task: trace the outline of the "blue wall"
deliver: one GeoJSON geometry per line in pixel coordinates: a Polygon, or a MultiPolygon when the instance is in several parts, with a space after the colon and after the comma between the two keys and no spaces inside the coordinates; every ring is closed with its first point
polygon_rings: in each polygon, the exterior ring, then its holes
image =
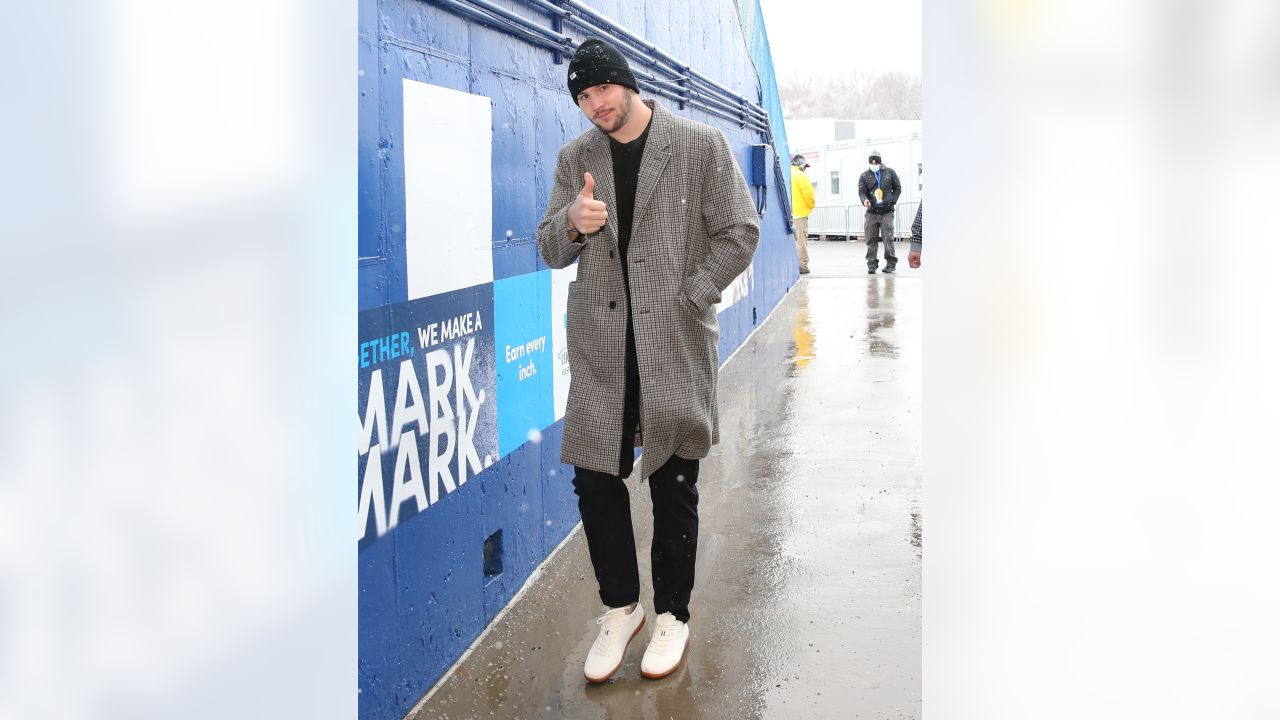
{"type": "MultiPolygon", "coordinates": [[[[562,421],[555,417],[553,369],[558,348],[531,346],[518,363],[503,354],[526,337],[554,335],[551,274],[536,253],[535,229],[545,210],[558,149],[590,126],[564,89],[565,64],[554,64],[553,53],[422,0],[361,0],[359,18],[359,274],[358,423],[361,433],[358,490],[362,509],[359,546],[359,678],[361,719],[401,718],[465,650],[579,520],[570,481],[572,469],[558,461],[562,421]],[[411,300],[407,261],[403,83],[405,79],[489,98],[492,112],[492,197],[491,280],[411,300]],[[501,568],[485,567],[484,542],[500,530],[503,548],[501,568]],[[529,378],[512,374],[525,363],[536,363],[541,373],[529,378]]],[[[593,7],[746,98],[760,99],[759,82],[744,41],[734,1],[687,3],[682,0],[599,1],[593,7]]],[[[722,360],[741,344],[797,280],[794,244],[780,210],[785,204],[771,176],[750,294],[720,313],[722,360]]],[[[746,175],[750,145],[771,140],[759,133],[661,99],[671,110],[725,131],[746,175]]],[[[460,146],[429,168],[447,179],[475,154],[460,146]]],[[[546,16],[517,1],[497,4],[550,27],[546,16]]],[[[568,24],[564,32],[579,40],[585,36],[568,24]]]]}

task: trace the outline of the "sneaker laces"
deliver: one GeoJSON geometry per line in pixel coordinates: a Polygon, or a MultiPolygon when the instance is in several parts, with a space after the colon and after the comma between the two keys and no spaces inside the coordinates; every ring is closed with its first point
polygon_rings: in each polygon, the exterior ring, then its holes
{"type": "Polygon", "coordinates": [[[611,646],[621,641],[623,635],[622,630],[629,616],[627,607],[611,609],[596,620],[597,624],[602,626],[595,643],[598,651],[603,653],[608,651],[611,646]]]}
{"type": "Polygon", "coordinates": [[[656,627],[654,635],[649,645],[655,652],[664,653],[668,652],[676,642],[683,623],[670,613],[662,613],[656,619],[656,627]]]}

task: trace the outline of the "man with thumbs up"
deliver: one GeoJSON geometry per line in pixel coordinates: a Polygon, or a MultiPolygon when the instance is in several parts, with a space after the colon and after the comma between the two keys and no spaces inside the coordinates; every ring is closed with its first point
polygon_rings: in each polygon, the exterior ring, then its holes
{"type": "Polygon", "coordinates": [[[581,44],[567,67],[570,96],[594,126],[561,149],[546,214],[538,228],[539,251],[552,269],[578,263],[577,279],[569,287],[567,340],[571,379],[560,460],[575,466],[574,486],[601,599],[607,608],[583,670],[589,682],[604,682],[621,666],[628,643],[645,625],[626,478],[632,474],[636,447],[643,447],[638,477],[648,478],[654,517],[652,556],[655,626],[640,666],[644,677],[660,679],[678,668],[687,648],[698,529],[697,488],[699,461],[719,439],[717,410],[718,332],[716,309],[722,291],[751,264],[759,236],[758,215],[740,169],[723,132],[672,114],[655,100],[643,100],[625,57],[609,43],[591,37],[581,44]]]}

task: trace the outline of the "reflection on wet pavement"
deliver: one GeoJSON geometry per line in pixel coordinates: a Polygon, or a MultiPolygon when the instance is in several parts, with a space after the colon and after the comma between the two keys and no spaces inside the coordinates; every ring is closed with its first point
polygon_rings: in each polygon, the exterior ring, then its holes
{"type": "Polygon", "coordinates": [[[807,294],[798,297],[794,323],[793,336],[795,347],[793,355],[793,361],[797,369],[807,366],[814,356],[814,337],[809,321],[807,294]]]}
{"type": "Polygon", "coordinates": [[[891,276],[876,276],[868,278],[866,303],[867,311],[867,326],[866,339],[868,350],[871,354],[889,357],[896,357],[898,348],[879,330],[886,328],[893,328],[895,323],[894,306],[895,277],[891,276]]]}
{"type": "MultiPolygon", "coordinates": [[[[699,483],[701,515],[697,581],[691,606],[691,646],[685,666],[663,681],[642,680],[638,666],[653,622],[634,639],[614,680],[588,687],[581,668],[601,610],[583,537],[576,532],[510,609],[419,710],[417,718],[607,718],[655,720],[705,718],[920,718],[920,577],[922,536],[920,509],[920,276],[865,276],[861,244],[811,243],[812,275],[806,276],[720,374],[721,443],[704,463],[699,483]]],[[[653,621],[648,551],[652,522],[648,490],[632,479],[632,503],[642,579],[642,600],[653,621]]]]}

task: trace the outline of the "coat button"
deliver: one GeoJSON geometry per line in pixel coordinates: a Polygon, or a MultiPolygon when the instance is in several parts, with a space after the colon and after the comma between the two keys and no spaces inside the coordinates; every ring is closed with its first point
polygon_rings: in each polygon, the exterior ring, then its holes
{"type": "Polygon", "coordinates": [[[609,308],[611,309],[615,309],[616,307],[616,301],[610,301],[609,304],[609,308]]]}
{"type": "Polygon", "coordinates": [[[615,252],[612,250],[610,250],[609,253],[609,258],[612,259],[615,257],[615,252]]]}

